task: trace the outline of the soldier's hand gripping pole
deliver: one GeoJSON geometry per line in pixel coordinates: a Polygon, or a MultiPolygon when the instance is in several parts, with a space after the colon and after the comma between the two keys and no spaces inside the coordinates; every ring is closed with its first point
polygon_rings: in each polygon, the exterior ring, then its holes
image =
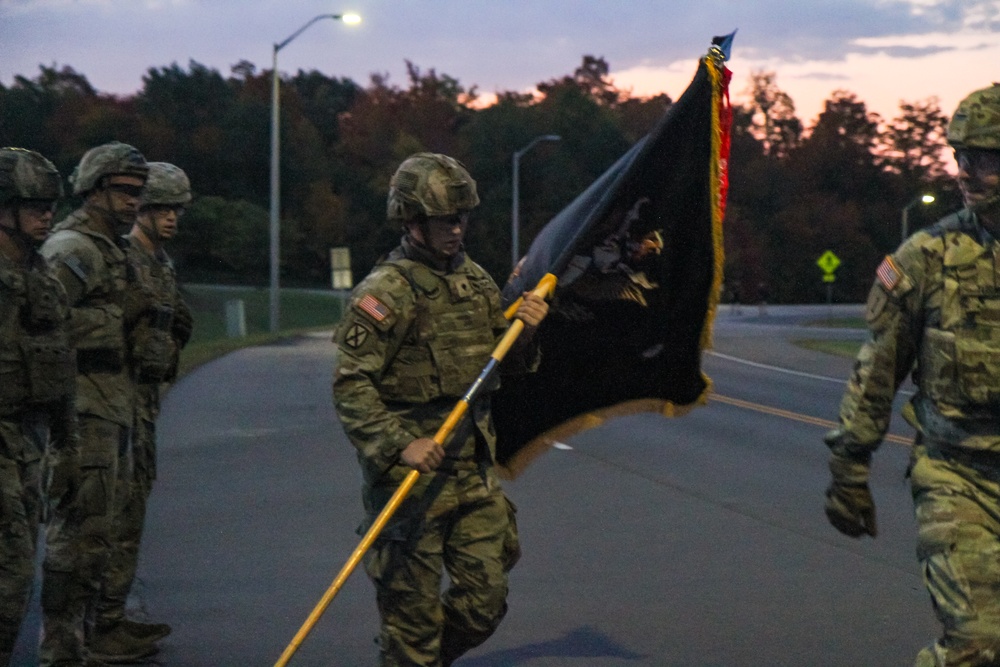
{"type": "MultiPolygon", "coordinates": [[[[419,470],[412,470],[400,485],[350,556],[332,583],[276,663],[274,667],[285,667],[338,592],[409,493],[420,476],[419,470]]],[[[434,436],[433,440],[443,446],[451,433],[465,415],[468,409],[511,348],[524,329],[524,322],[515,318],[492,353],[489,361],[463,397],[459,401],[434,436]]],[[[545,274],[532,292],[542,298],[547,298],[554,290],[557,280],[553,274],[545,274]]],[[[504,312],[508,320],[512,318],[521,302],[520,298],[504,312]]]]}

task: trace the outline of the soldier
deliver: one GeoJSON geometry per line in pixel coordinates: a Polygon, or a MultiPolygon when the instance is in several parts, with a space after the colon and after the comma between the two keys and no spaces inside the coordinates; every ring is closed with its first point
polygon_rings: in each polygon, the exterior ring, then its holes
{"type": "Polygon", "coordinates": [[[1,148],[0,153],[0,531],[0,571],[0,666],[9,664],[34,580],[37,536],[42,507],[42,466],[51,432],[53,448],[64,446],[74,430],[72,414],[76,369],[65,328],[69,314],[66,294],[37,250],[48,235],[56,202],[62,195],[62,181],[54,165],[37,152],[16,148],[1,148]]]}
{"type": "Polygon", "coordinates": [[[135,578],[148,498],[156,475],[155,421],[159,412],[161,384],[176,378],[179,351],[191,336],[191,314],[179,294],[173,264],[163,245],[176,234],[178,221],[191,199],[190,183],[185,173],[173,164],[151,161],[137,220],[126,238],[130,244],[127,252],[138,270],[138,279],[149,294],[150,308],[141,314],[128,329],[131,371],[137,382],[136,411],[133,436],[131,469],[119,477],[117,512],[112,552],[97,608],[97,626],[102,627],[118,627],[131,636],[146,641],[157,641],[172,632],[168,624],[139,622],[126,617],[126,601],[135,578]]]}
{"type": "MultiPolygon", "coordinates": [[[[358,454],[364,480],[363,497],[368,522],[359,531],[365,531],[408,473],[415,468],[423,474],[366,557],[365,567],[375,586],[382,627],[379,639],[381,665],[446,666],[493,634],[507,610],[508,573],[520,555],[513,508],[503,493],[493,466],[495,438],[487,395],[473,405],[444,448],[431,438],[489,359],[494,346],[507,327],[496,284],[484,270],[465,255],[463,243],[470,211],[479,203],[475,182],[459,162],[441,154],[417,153],[403,162],[391,179],[388,201],[388,221],[403,226],[403,240],[354,290],[350,308],[335,335],[337,350],[333,387],[335,404],[343,426],[358,454]],[[442,567],[450,574],[451,587],[441,596],[442,567]]],[[[510,358],[510,371],[524,371],[537,361],[537,347],[528,342],[548,310],[545,301],[529,293],[517,313],[526,328],[510,358]]]]}
{"type": "Polygon", "coordinates": [[[875,509],[868,485],[870,458],[888,428],[894,394],[911,370],[918,390],[905,412],[918,430],[909,471],[919,532],[917,552],[934,609],[943,627],[943,636],[916,656],[917,667],[1000,665],[1000,287],[1000,84],[965,97],[950,121],[946,137],[954,149],[965,209],[912,236],[879,266],[866,310],[872,336],[861,351],[841,406],[839,428],[826,435],[833,481],[827,491],[826,513],[833,526],[849,536],[876,535],[875,509]]]}
{"type": "Polygon", "coordinates": [[[128,458],[129,432],[134,417],[135,387],[128,371],[125,326],[146,308],[142,292],[128,287],[136,272],[128,267],[123,236],[135,221],[149,166],[140,152],[130,145],[114,142],[87,150],[70,178],[74,194],[84,197],[83,206],[59,223],[42,247],[42,254],[48,259],[67,293],[71,310],[69,333],[77,353],[76,407],[79,419],[79,447],[73,465],[56,467],[57,478],[65,476],[65,487],[72,490],[51,499],[42,598],[44,629],[40,650],[41,665],[79,665],[90,659],[91,650],[115,661],[133,661],[150,656],[158,649],[151,642],[135,639],[119,628],[97,624],[85,634],[85,621],[92,613],[110,552],[119,460],[128,458]]]}

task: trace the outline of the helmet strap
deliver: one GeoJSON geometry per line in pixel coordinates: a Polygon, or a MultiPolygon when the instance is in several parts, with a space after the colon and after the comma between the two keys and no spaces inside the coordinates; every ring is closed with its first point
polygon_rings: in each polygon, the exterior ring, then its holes
{"type": "Polygon", "coordinates": [[[995,217],[996,213],[1000,213],[1000,186],[994,186],[992,195],[977,203],[969,208],[975,212],[980,214],[986,212],[995,214],[990,217],[995,217]]]}
{"type": "Polygon", "coordinates": [[[136,223],[149,242],[156,250],[163,246],[163,240],[161,236],[158,224],[157,224],[155,215],[151,213],[144,214],[140,212],[138,217],[136,223]],[[149,224],[143,224],[143,218],[148,216],[149,224]]]}
{"type": "Polygon", "coordinates": [[[411,238],[414,244],[425,251],[431,256],[439,260],[447,261],[452,258],[439,252],[431,244],[431,233],[429,221],[429,217],[424,213],[420,211],[414,221],[417,225],[423,238],[422,242],[418,242],[417,239],[411,238]]]}
{"type": "Polygon", "coordinates": [[[114,209],[111,197],[111,190],[107,186],[107,177],[102,177],[96,186],[87,197],[85,204],[86,206],[103,214],[110,219],[112,227],[109,231],[116,236],[125,236],[130,230],[136,219],[131,217],[125,219],[114,209]]]}
{"type": "Polygon", "coordinates": [[[1000,240],[1000,191],[997,191],[994,195],[978,203],[970,209],[977,217],[981,226],[985,228],[996,240],[1000,240]]]}
{"type": "Polygon", "coordinates": [[[422,243],[419,244],[426,250],[434,254],[431,245],[430,246],[431,234],[428,217],[422,213],[418,215],[417,224],[421,232],[423,239],[422,243]]]}

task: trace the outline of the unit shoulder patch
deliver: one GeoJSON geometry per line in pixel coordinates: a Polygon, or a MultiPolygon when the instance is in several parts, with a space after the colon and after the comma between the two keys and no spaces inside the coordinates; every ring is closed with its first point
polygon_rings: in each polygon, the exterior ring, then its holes
{"type": "Polygon", "coordinates": [[[348,328],[343,337],[343,344],[351,349],[356,350],[362,347],[372,334],[368,328],[360,323],[356,322],[348,328]]]}

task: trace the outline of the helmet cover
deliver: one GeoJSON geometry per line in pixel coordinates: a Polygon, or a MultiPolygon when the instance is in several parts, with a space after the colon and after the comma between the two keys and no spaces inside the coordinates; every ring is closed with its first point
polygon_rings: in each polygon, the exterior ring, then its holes
{"type": "Polygon", "coordinates": [[[468,211],[476,207],[480,202],[476,189],[476,183],[462,163],[446,155],[422,152],[411,156],[402,163],[391,178],[387,206],[387,220],[392,221],[404,221],[413,219],[421,213],[429,217],[446,216],[468,211]]]}
{"type": "Polygon", "coordinates": [[[190,182],[184,171],[173,164],[162,162],[149,162],[148,166],[149,170],[141,201],[141,206],[160,205],[185,205],[192,200],[190,182]]]}
{"type": "Polygon", "coordinates": [[[6,147],[0,149],[0,205],[18,199],[56,200],[63,196],[63,187],[61,178],[57,169],[51,162],[36,151],[20,148],[6,147]]]}
{"type": "Polygon", "coordinates": [[[73,188],[73,194],[85,194],[96,188],[103,176],[124,175],[137,177],[145,181],[148,174],[148,165],[144,157],[134,146],[115,141],[92,148],[85,153],[69,178],[73,188]]]}
{"type": "Polygon", "coordinates": [[[977,149],[1000,150],[1000,83],[994,83],[992,86],[975,91],[961,101],[947,128],[947,140],[954,149],[977,149]]]}

